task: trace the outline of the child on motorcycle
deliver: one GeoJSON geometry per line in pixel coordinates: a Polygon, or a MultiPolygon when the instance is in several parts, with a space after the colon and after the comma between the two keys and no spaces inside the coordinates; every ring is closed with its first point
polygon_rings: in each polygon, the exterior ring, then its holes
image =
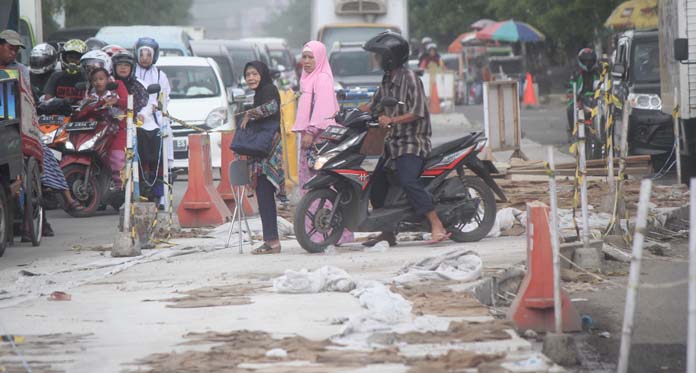
{"type": "Polygon", "coordinates": [[[111,75],[112,66],[110,57],[105,52],[99,51],[90,51],[82,57],[81,64],[88,74],[91,88],[86,99],[88,101],[99,101],[105,106],[109,106],[110,113],[113,118],[118,120],[118,126],[115,127],[113,134],[115,138],[112,140],[108,156],[108,160],[112,174],[112,179],[116,187],[120,188],[122,183],[120,173],[125,163],[126,133],[126,124],[123,115],[126,109],[128,92],[123,82],[117,80],[118,88],[115,90],[108,90],[109,83],[114,81],[111,75]]]}

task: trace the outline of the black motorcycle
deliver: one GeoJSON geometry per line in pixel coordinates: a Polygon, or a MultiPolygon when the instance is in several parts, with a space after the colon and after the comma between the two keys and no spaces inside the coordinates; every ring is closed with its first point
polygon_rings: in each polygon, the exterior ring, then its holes
{"type": "MultiPolygon", "coordinates": [[[[295,211],[294,228],[297,240],[304,249],[312,253],[323,252],[328,246],[336,244],[346,228],[354,232],[397,231],[431,232],[427,218],[416,214],[408,202],[398,180],[398,176],[388,160],[384,165],[389,183],[389,187],[383,208],[369,210],[372,177],[381,157],[363,155],[360,150],[370,128],[378,128],[377,113],[381,110],[377,109],[370,114],[355,109],[340,111],[335,121],[343,126],[330,126],[321,137],[327,142],[320,144],[312,167],[319,173],[303,187],[309,191],[300,201],[295,211]]],[[[482,161],[477,156],[488,140],[479,132],[473,132],[468,135],[434,148],[426,162],[420,178],[426,189],[433,196],[436,212],[453,239],[458,242],[470,242],[479,241],[487,235],[495,222],[496,212],[496,195],[504,202],[506,197],[490,174],[498,172],[490,161],[482,161]]],[[[390,97],[385,97],[380,104],[387,107],[403,104],[390,97]]]]}

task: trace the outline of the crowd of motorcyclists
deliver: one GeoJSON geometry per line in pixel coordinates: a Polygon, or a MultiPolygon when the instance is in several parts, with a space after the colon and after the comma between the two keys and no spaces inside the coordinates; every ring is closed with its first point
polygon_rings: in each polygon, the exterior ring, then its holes
{"type": "MultiPolygon", "coordinates": [[[[5,30],[2,42],[12,44],[14,57],[8,54],[7,62],[0,65],[17,69],[29,77],[39,124],[58,123],[55,127],[47,126],[42,138],[44,154],[42,182],[45,202],[55,197],[67,212],[74,216],[87,216],[111,206],[118,211],[124,200],[122,171],[126,161],[126,117],[128,96],[132,94],[134,118],[137,124],[137,140],[141,172],[141,196],[152,202],[161,204],[163,196],[162,140],[161,131],[168,123],[158,108],[161,101],[168,100],[169,85],[166,75],[154,66],[159,55],[159,46],[156,40],[145,37],[138,39],[134,47],[135,55],[124,47],[107,44],[93,37],[85,41],[73,39],[56,46],[46,43],[37,45],[31,50],[28,69],[15,61],[17,51],[24,46],[12,30],[5,30]],[[60,162],[55,158],[54,152],[62,155],[60,162]],[[147,88],[151,85],[156,88],[150,93],[147,88]]],[[[51,237],[54,233],[44,214],[43,235],[51,237]]],[[[22,241],[30,239],[23,236],[22,241]]]]}

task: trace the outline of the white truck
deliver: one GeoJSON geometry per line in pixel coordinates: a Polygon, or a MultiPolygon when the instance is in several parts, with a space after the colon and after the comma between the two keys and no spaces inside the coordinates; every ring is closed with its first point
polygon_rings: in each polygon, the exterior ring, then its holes
{"type": "Polygon", "coordinates": [[[312,0],[311,35],[326,45],[327,49],[331,49],[336,42],[364,42],[380,32],[388,29],[400,33],[408,40],[408,0],[312,0]]]}
{"type": "Polygon", "coordinates": [[[25,65],[29,65],[29,53],[33,47],[43,41],[42,14],[41,0],[0,0],[0,31],[7,29],[12,29],[18,31],[26,48],[21,50],[18,60],[25,65]]]}
{"type": "Polygon", "coordinates": [[[688,180],[688,178],[696,176],[696,0],[662,0],[658,2],[659,20],[660,70],[662,106],[664,112],[671,114],[677,103],[679,109],[677,118],[680,129],[680,138],[682,181],[688,180]]]}

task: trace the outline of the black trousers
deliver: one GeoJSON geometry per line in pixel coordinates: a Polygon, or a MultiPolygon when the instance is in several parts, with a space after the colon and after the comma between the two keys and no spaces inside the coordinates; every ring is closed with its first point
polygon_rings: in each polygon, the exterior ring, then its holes
{"type": "Polygon", "coordinates": [[[274,185],[267,179],[265,175],[259,175],[255,191],[259,209],[259,213],[261,218],[263,231],[263,238],[265,242],[276,240],[279,238],[277,222],[277,215],[275,199],[275,195],[276,191],[274,185]]]}
{"type": "MultiPolygon", "coordinates": [[[[434,210],[434,206],[431,195],[426,191],[424,186],[419,179],[424,167],[425,160],[413,154],[405,154],[395,159],[397,172],[400,184],[406,195],[408,201],[417,214],[423,215],[434,210]]],[[[373,208],[382,208],[384,204],[389,186],[387,176],[384,167],[386,161],[382,159],[373,176],[373,184],[370,197],[373,208]]]]}

